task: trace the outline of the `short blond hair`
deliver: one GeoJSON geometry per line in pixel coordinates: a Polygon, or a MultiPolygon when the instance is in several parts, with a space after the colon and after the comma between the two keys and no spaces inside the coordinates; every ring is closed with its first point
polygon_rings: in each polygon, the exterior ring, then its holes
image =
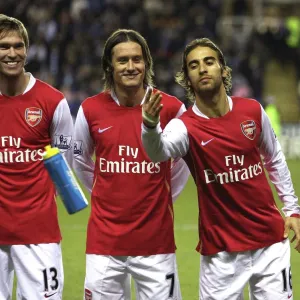
{"type": "Polygon", "coordinates": [[[11,32],[17,32],[23,40],[25,45],[25,48],[28,49],[29,45],[29,40],[28,33],[23,23],[17,19],[3,14],[0,14],[0,38],[4,37],[5,36],[11,32]]]}

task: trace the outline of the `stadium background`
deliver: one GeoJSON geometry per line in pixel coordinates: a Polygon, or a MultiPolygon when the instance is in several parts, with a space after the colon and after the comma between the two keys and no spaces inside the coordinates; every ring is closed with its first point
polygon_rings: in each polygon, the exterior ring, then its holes
{"type": "MultiPolygon", "coordinates": [[[[181,65],[181,53],[188,42],[197,37],[209,37],[219,45],[224,53],[228,64],[233,70],[233,84],[232,95],[251,97],[265,105],[268,98],[272,98],[281,117],[282,127],[281,141],[293,177],[296,193],[300,196],[300,125],[300,100],[300,0],[294,0],[58,0],[8,0],[0,2],[0,12],[18,18],[23,21],[29,31],[30,45],[26,70],[64,92],[74,118],[82,100],[91,95],[98,93],[102,88],[100,65],[101,54],[105,40],[112,31],[119,28],[131,28],[137,30],[147,39],[154,61],[157,88],[176,96],[185,102],[184,91],[174,83],[174,75],[181,65]]],[[[198,287],[199,255],[194,249],[197,241],[197,211],[196,190],[191,179],[175,205],[175,225],[179,269],[183,298],[187,300],[197,299],[198,287]]],[[[85,246],[85,235],[89,209],[69,217],[59,200],[59,214],[63,237],[62,243],[65,273],[64,300],[82,300],[85,262],[84,250],[85,246]]],[[[292,249],[292,263],[294,299],[300,299],[300,255],[292,249]]]]}

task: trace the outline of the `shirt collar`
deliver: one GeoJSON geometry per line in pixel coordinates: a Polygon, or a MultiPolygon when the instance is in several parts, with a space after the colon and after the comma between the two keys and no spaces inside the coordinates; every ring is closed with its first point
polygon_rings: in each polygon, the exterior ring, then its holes
{"type": "MultiPolygon", "coordinates": [[[[116,103],[116,104],[120,106],[120,103],[116,95],[114,90],[111,90],[111,96],[116,103]]],[[[146,87],[146,91],[144,96],[142,100],[140,105],[143,105],[144,102],[148,91],[149,89],[153,89],[153,87],[149,85],[146,87]]]]}
{"type": "MultiPolygon", "coordinates": [[[[197,115],[204,118],[209,119],[209,117],[202,113],[199,109],[196,104],[196,101],[192,107],[193,112],[197,115]]],[[[233,106],[233,102],[231,98],[231,96],[230,98],[227,94],[227,97],[229,105],[229,111],[232,111],[233,106]]]]}
{"type": "MultiPolygon", "coordinates": [[[[30,76],[30,78],[26,88],[25,89],[22,95],[23,95],[32,89],[32,88],[36,82],[36,80],[32,74],[28,72],[24,73],[30,76]]],[[[2,95],[1,91],[0,90],[0,95],[2,95]]]]}

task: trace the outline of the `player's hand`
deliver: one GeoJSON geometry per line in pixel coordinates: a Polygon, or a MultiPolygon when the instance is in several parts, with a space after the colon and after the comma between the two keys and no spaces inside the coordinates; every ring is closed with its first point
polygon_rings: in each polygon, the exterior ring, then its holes
{"type": "Polygon", "coordinates": [[[145,100],[142,106],[142,114],[143,122],[147,127],[152,128],[157,127],[155,126],[159,123],[160,117],[160,112],[163,107],[163,105],[159,102],[161,102],[162,96],[160,92],[156,92],[154,95],[152,88],[149,88],[146,94],[145,100]]]}
{"type": "Polygon", "coordinates": [[[300,253],[300,218],[292,217],[287,217],[285,220],[285,226],[284,237],[287,238],[289,234],[291,229],[294,231],[294,235],[292,239],[291,238],[291,242],[292,244],[295,240],[296,241],[295,245],[295,249],[300,253]]]}

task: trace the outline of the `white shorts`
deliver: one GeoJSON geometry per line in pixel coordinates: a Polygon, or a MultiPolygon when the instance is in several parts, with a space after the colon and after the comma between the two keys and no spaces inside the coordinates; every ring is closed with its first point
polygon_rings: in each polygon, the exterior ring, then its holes
{"type": "Polygon", "coordinates": [[[84,300],[130,300],[130,276],[131,275],[135,285],[137,300],[165,300],[170,299],[177,300],[181,300],[181,296],[178,275],[176,260],[176,256],[173,252],[172,254],[163,254],[148,256],[116,256],[96,255],[90,254],[86,255],[86,267],[85,290],[84,300]]]}
{"type": "Polygon", "coordinates": [[[291,277],[290,260],[290,248],[289,239],[258,250],[232,253],[224,252],[220,252],[215,255],[209,256],[201,256],[200,269],[200,283],[199,300],[243,300],[243,291],[246,284],[249,283],[249,296],[250,300],[293,300],[291,277]]]}
{"type": "Polygon", "coordinates": [[[12,299],[13,281],[15,272],[17,280],[17,300],[39,300],[43,299],[56,300],[61,300],[63,287],[64,278],[62,262],[61,248],[60,244],[54,243],[49,244],[25,245],[16,245],[8,246],[0,245],[0,300],[7,300],[12,299]]]}

